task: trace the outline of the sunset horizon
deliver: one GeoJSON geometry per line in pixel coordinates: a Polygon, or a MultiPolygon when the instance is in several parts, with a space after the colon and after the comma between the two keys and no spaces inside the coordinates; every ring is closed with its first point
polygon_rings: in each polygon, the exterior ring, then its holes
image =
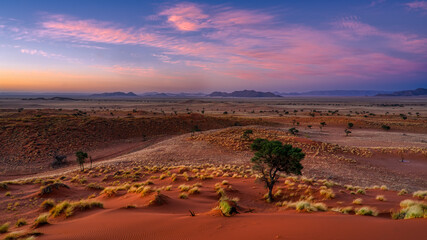
{"type": "Polygon", "coordinates": [[[294,92],[341,89],[352,90],[374,89],[387,91],[413,89],[427,86],[427,32],[425,25],[427,14],[427,1],[394,1],[376,0],[347,4],[337,1],[320,2],[314,1],[265,2],[253,1],[225,1],[221,3],[214,1],[164,1],[148,2],[129,1],[122,3],[95,1],[77,1],[72,3],[52,1],[4,1],[0,10],[0,92],[108,92],[113,91],[156,92],[203,92],[244,90],[294,92]]]}

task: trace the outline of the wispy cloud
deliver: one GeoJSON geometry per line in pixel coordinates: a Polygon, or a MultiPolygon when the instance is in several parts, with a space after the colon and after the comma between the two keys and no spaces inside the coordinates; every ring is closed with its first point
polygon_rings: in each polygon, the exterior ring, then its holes
{"type": "Polygon", "coordinates": [[[72,58],[61,55],[62,54],[50,53],[42,50],[36,49],[29,49],[23,48],[19,50],[21,53],[35,56],[39,56],[53,59],[57,59],[66,61],[70,63],[80,63],[80,60],[76,59],[77,58],[72,58]]]}
{"type": "Polygon", "coordinates": [[[380,37],[384,39],[384,43],[388,45],[390,49],[395,49],[396,51],[407,52],[416,54],[420,54],[427,55],[427,38],[422,37],[415,34],[399,33],[393,33],[381,30],[375,27],[365,23],[361,22],[358,17],[348,17],[334,23],[334,24],[339,30],[337,33],[344,37],[352,39],[357,40],[361,38],[373,36],[380,37]]]}
{"type": "Polygon", "coordinates": [[[427,2],[425,1],[413,1],[415,2],[410,2],[405,4],[408,8],[416,10],[425,10],[423,11],[427,10],[427,2]]]}

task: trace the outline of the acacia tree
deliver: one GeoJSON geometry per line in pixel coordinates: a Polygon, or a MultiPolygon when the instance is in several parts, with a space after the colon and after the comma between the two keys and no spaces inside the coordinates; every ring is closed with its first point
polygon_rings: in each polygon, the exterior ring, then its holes
{"type": "Polygon", "coordinates": [[[88,158],[88,154],[87,153],[82,151],[77,151],[75,155],[76,155],[76,159],[79,165],[81,170],[84,171],[84,167],[85,159],[88,158]]]}
{"type": "Polygon", "coordinates": [[[294,174],[301,175],[301,170],[304,168],[300,162],[305,156],[305,155],[300,148],[295,148],[288,144],[284,145],[279,141],[271,141],[258,138],[252,143],[251,148],[252,150],[256,151],[253,158],[251,160],[254,165],[253,169],[261,173],[261,179],[265,184],[268,191],[268,201],[272,201],[273,199],[272,191],[275,184],[278,180],[280,176],[279,173],[283,172],[287,174],[294,174]]]}

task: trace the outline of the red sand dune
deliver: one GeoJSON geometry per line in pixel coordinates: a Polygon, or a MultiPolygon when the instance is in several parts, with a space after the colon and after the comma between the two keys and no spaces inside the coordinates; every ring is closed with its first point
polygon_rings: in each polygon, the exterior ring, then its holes
{"type": "Polygon", "coordinates": [[[386,239],[420,239],[427,234],[427,221],[423,219],[399,221],[375,217],[349,216],[330,213],[310,213],[304,214],[291,212],[242,214],[228,218],[218,216],[200,215],[193,217],[186,214],[171,214],[155,212],[144,212],[133,209],[118,209],[109,211],[100,211],[91,215],[77,219],[63,222],[43,228],[44,235],[39,239],[123,239],[127,240],[136,239],[255,239],[386,239]]]}

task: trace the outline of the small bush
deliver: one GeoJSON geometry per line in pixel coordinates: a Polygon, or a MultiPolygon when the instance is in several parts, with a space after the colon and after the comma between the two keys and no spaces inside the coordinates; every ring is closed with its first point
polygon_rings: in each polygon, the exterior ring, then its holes
{"type": "Polygon", "coordinates": [[[422,190],[418,191],[417,191],[413,193],[413,197],[414,197],[418,198],[422,200],[422,199],[426,199],[427,197],[427,190],[421,191],[422,190]]]}
{"type": "Polygon", "coordinates": [[[50,210],[50,215],[54,217],[56,217],[62,214],[70,205],[71,204],[67,201],[62,201],[64,202],[59,203],[50,210]]]}
{"type": "Polygon", "coordinates": [[[141,195],[142,197],[146,196],[152,192],[153,192],[152,188],[149,186],[144,186],[141,192],[141,195]]]}
{"type": "Polygon", "coordinates": [[[236,209],[237,205],[236,202],[232,201],[225,197],[224,197],[219,200],[219,208],[223,216],[227,216],[228,217],[232,216],[237,213],[238,213],[237,208],[236,209]]]}
{"type": "Polygon", "coordinates": [[[376,216],[378,215],[378,211],[374,208],[369,207],[365,206],[366,207],[362,207],[356,210],[355,214],[357,215],[372,216],[376,216]]]}
{"type": "Polygon", "coordinates": [[[7,222],[1,225],[0,226],[0,234],[8,232],[10,224],[11,223],[7,222]]]}
{"type": "Polygon", "coordinates": [[[49,224],[48,219],[49,214],[48,213],[44,213],[44,214],[39,215],[36,219],[33,225],[34,228],[37,228],[44,225],[49,224]]]}
{"type": "Polygon", "coordinates": [[[189,188],[188,192],[191,196],[191,194],[196,194],[200,193],[200,189],[198,187],[194,187],[190,189],[189,188]]]}
{"type": "Polygon", "coordinates": [[[192,186],[183,184],[179,186],[178,185],[178,189],[183,192],[184,192],[188,191],[191,187],[192,186]]]}
{"type": "Polygon", "coordinates": [[[27,225],[27,223],[25,219],[24,218],[20,218],[20,220],[19,218],[15,224],[16,227],[20,227],[26,225],[27,225]]]}
{"type": "Polygon", "coordinates": [[[45,202],[44,200],[40,206],[41,208],[45,210],[49,210],[53,207],[54,207],[56,203],[55,202],[53,199],[46,199],[45,202]]]}
{"type": "Polygon", "coordinates": [[[331,210],[336,212],[340,212],[344,214],[348,214],[354,211],[353,207],[349,206],[348,207],[338,208],[332,208],[331,210]]]}
{"type": "Polygon", "coordinates": [[[309,201],[298,201],[296,202],[292,202],[286,203],[286,207],[295,209],[298,211],[312,212],[317,211],[326,211],[327,209],[327,208],[326,204],[322,203],[312,203],[309,201]]]}
{"type": "Polygon", "coordinates": [[[401,196],[409,193],[408,192],[406,189],[403,189],[399,191],[398,195],[401,196]]]}
{"type": "Polygon", "coordinates": [[[103,190],[106,189],[102,186],[95,183],[90,183],[86,186],[88,189],[99,190],[103,190]]]}
{"type": "Polygon", "coordinates": [[[65,216],[68,217],[73,215],[75,209],[82,211],[94,208],[103,208],[103,204],[100,202],[92,202],[84,200],[79,201],[71,203],[67,201],[64,201],[58,204],[53,208],[50,211],[50,215],[54,217],[60,216],[61,214],[65,213],[65,216]]]}
{"type": "Polygon", "coordinates": [[[188,197],[189,196],[185,193],[181,193],[179,196],[180,199],[187,199],[188,197]]]}
{"type": "Polygon", "coordinates": [[[360,188],[355,192],[358,194],[360,194],[365,195],[366,193],[366,191],[364,189],[360,188]]]}
{"type": "Polygon", "coordinates": [[[50,193],[55,189],[59,190],[59,188],[65,188],[69,189],[71,188],[67,185],[59,182],[56,182],[43,187],[41,187],[39,195],[42,196],[50,193]]]}
{"type": "Polygon", "coordinates": [[[358,199],[354,199],[352,203],[356,205],[361,205],[363,201],[361,198],[356,198],[358,199]]]}
{"type": "Polygon", "coordinates": [[[405,200],[404,200],[400,203],[401,209],[399,212],[392,213],[392,218],[395,219],[401,219],[422,218],[427,218],[427,205],[425,202],[410,200],[411,199],[407,199],[405,200]]]}
{"type": "Polygon", "coordinates": [[[118,190],[116,187],[108,187],[104,189],[100,194],[104,194],[109,197],[111,197],[115,195],[116,195],[116,194],[118,190]]]}
{"type": "Polygon", "coordinates": [[[388,187],[385,185],[383,185],[379,188],[382,190],[388,190],[388,187]]]}
{"type": "Polygon", "coordinates": [[[335,194],[333,190],[331,189],[321,189],[320,191],[320,195],[324,197],[326,199],[331,199],[335,198],[335,194]]]}
{"type": "Polygon", "coordinates": [[[384,195],[377,195],[376,198],[376,200],[381,201],[386,201],[386,197],[385,199],[384,195]]]}

